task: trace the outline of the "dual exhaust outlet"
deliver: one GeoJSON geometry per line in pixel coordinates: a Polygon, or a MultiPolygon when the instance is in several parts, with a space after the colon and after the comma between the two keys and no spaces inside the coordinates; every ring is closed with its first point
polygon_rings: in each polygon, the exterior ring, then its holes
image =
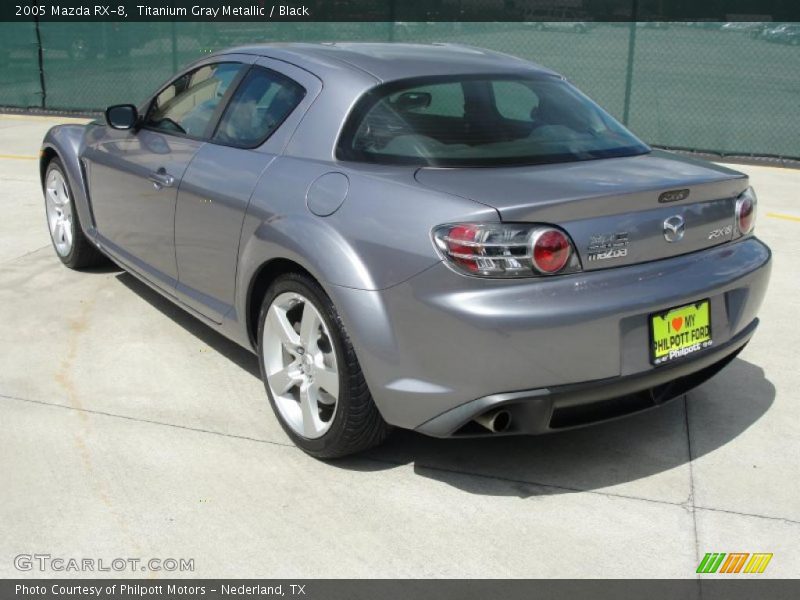
{"type": "Polygon", "coordinates": [[[501,433],[507,431],[511,425],[512,419],[511,414],[508,410],[500,408],[495,410],[484,413],[474,418],[474,421],[493,433],[501,433]]]}

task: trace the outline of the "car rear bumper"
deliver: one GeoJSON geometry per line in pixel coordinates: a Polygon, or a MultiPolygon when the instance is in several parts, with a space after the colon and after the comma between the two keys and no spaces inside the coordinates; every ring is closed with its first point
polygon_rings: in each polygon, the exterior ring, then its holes
{"type": "Polygon", "coordinates": [[[752,337],[758,323],[757,319],[722,347],[710,348],[686,360],[640,373],[597,381],[486,396],[451,409],[416,428],[417,432],[436,437],[474,437],[491,435],[538,434],[579,427],[620,417],[659,406],[683,394],[711,378],[734,359],[752,337]],[[476,420],[483,415],[491,415],[499,411],[506,412],[508,425],[501,432],[493,432],[476,420]]]}
{"type": "MultiPolygon", "coordinates": [[[[459,276],[441,263],[401,284],[377,292],[335,287],[329,291],[341,314],[378,407],[388,423],[438,436],[452,435],[477,415],[503,404],[526,407],[512,432],[533,433],[591,421],[592,404],[653,389],[652,405],[671,397],[664,385],[675,379],[696,385],[745,345],[756,326],[756,316],[769,280],[771,261],[769,248],[754,237],[703,251],[648,263],[550,278],[504,281],[459,276]],[[649,314],[709,298],[714,346],[657,368],[650,364],[649,314]]],[[[619,401],[629,407],[644,402],[630,398],[619,401]]]]}

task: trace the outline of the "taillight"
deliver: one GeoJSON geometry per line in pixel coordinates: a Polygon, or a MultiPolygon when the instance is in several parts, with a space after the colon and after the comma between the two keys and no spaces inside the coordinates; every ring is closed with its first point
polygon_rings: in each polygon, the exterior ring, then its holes
{"type": "Polygon", "coordinates": [[[755,222],[757,198],[753,189],[750,187],[740,195],[736,202],[735,214],[736,218],[736,225],[740,235],[746,235],[753,231],[755,222]]]}
{"type": "Polygon", "coordinates": [[[532,262],[534,267],[540,272],[546,274],[555,274],[565,267],[570,257],[571,251],[571,245],[566,235],[558,229],[544,229],[535,233],[532,242],[532,262]]]}
{"type": "Polygon", "coordinates": [[[471,275],[506,278],[561,274],[580,271],[580,264],[569,237],[562,230],[549,226],[493,223],[487,224],[445,224],[433,230],[433,235],[436,246],[447,261],[459,270],[471,275]]]}
{"type": "Polygon", "coordinates": [[[453,227],[448,231],[446,236],[448,253],[454,262],[471,272],[478,272],[479,266],[476,258],[479,247],[475,237],[479,234],[479,229],[473,226],[463,225],[458,225],[453,227]]]}

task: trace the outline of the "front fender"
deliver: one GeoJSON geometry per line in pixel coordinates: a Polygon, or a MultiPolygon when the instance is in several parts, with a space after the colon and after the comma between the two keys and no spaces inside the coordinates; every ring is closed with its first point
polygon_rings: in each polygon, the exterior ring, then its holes
{"type": "Polygon", "coordinates": [[[85,143],[86,126],[77,124],[66,124],[55,126],[49,129],[43,140],[40,155],[40,174],[43,187],[46,166],[55,154],[59,157],[64,167],[73,194],[75,207],[85,234],[93,240],[96,231],[95,224],[89,200],[88,185],[85,172],[79,159],[85,143]]]}

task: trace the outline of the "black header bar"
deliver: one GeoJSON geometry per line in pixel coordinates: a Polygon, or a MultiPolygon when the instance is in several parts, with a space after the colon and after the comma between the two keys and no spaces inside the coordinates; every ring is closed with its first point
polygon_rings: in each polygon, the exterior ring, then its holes
{"type": "Polygon", "coordinates": [[[493,22],[534,21],[690,21],[694,22],[713,21],[791,22],[800,21],[800,0],[372,0],[169,0],[3,0],[0,4],[0,21],[110,21],[114,22],[177,21],[237,21],[254,22],[277,21],[342,22],[431,21],[493,22]]]}

